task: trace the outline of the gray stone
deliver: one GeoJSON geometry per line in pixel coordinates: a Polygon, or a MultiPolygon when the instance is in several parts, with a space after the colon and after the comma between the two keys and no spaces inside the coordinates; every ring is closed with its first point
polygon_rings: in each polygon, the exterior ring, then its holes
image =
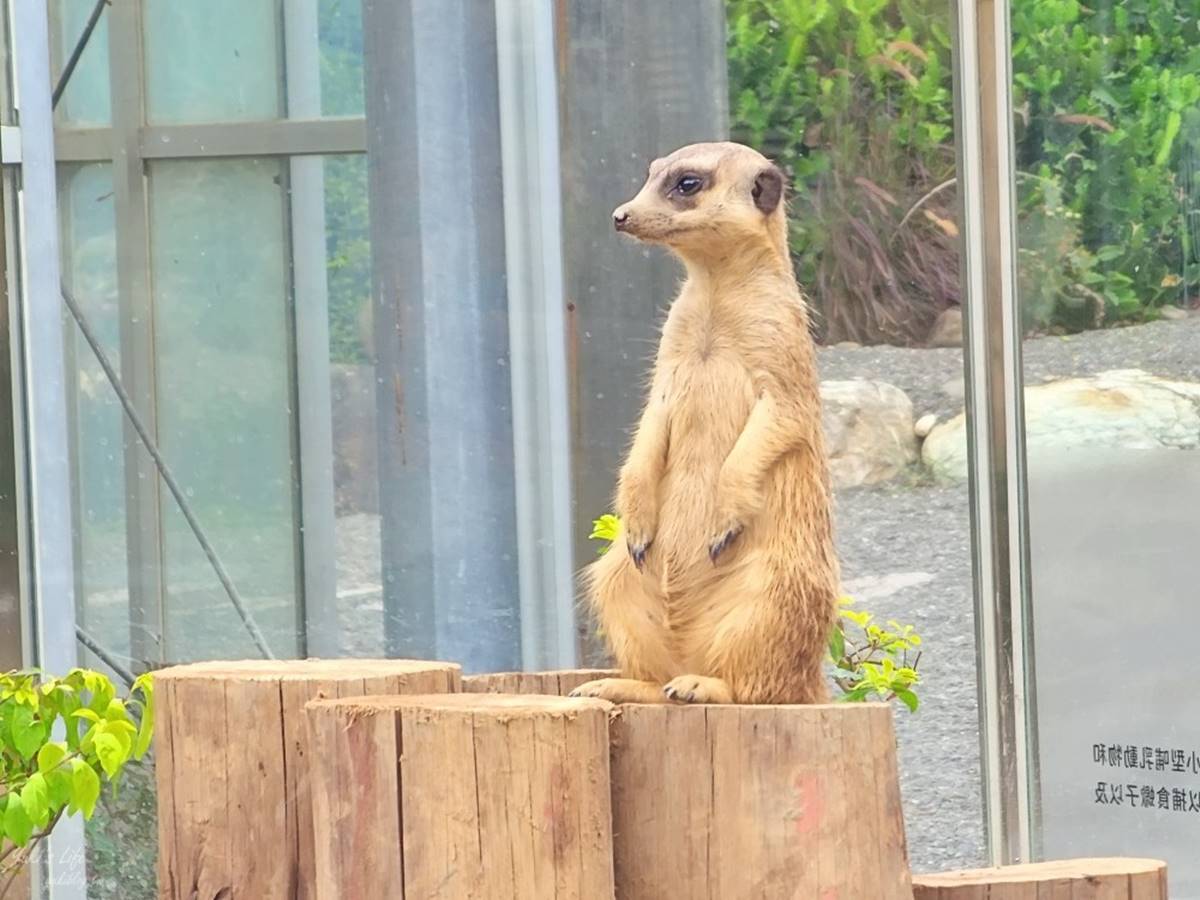
{"type": "MultiPolygon", "coordinates": [[[[1159,378],[1138,369],[1105,371],[1094,376],[1059,380],[1025,388],[1025,416],[1026,446],[1031,457],[1044,457],[1100,449],[1142,450],[1160,448],[1193,449],[1200,447],[1200,384],[1159,378]]],[[[938,478],[953,481],[967,478],[966,423],[963,413],[933,428],[922,445],[923,462],[938,478]]]]}
{"type": "Polygon", "coordinates": [[[927,342],[931,348],[961,347],[963,340],[963,326],[961,309],[957,307],[949,307],[939,314],[930,332],[927,342]]]}
{"type": "Polygon", "coordinates": [[[1159,310],[1159,314],[1162,319],[1174,321],[1183,320],[1189,318],[1189,313],[1185,310],[1181,308],[1173,306],[1164,306],[1159,310]]]}
{"type": "Polygon", "coordinates": [[[953,400],[963,400],[965,397],[965,382],[964,378],[961,377],[949,380],[942,384],[939,389],[942,394],[953,400]]]}
{"type": "Polygon", "coordinates": [[[843,488],[879,483],[894,478],[917,460],[918,454],[913,425],[912,403],[904,392],[886,382],[855,380],[824,382],[821,386],[824,425],[834,487],[843,488]]]}

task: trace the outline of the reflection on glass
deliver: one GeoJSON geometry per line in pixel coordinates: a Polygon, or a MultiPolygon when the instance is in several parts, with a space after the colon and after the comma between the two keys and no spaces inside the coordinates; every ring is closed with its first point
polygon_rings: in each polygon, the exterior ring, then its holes
{"type": "Polygon", "coordinates": [[[161,124],[268,119],[279,117],[281,109],[282,50],[277,16],[278,4],[261,0],[209,0],[203,3],[181,3],[176,0],[144,0],[144,24],[146,115],[150,123],[161,124]]]}
{"type": "Polygon", "coordinates": [[[341,116],[362,115],[364,111],[363,86],[363,46],[361,0],[319,0],[319,40],[321,99],[321,114],[325,116],[341,116]]]}
{"type": "Polygon", "coordinates": [[[383,606],[380,564],[376,404],[371,296],[366,158],[362,156],[324,158],[325,212],[333,463],[338,614],[341,626],[340,651],[357,656],[383,653],[383,606]]]}
{"type": "Polygon", "coordinates": [[[793,182],[790,243],[798,275],[811,300],[823,346],[819,353],[828,447],[832,455],[838,544],[846,594],[881,619],[911,623],[924,638],[920,711],[896,717],[910,855],[917,870],[939,870],[981,864],[984,857],[968,504],[965,471],[940,471],[916,432],[914,420],[941,421],[943,433],[960,423],[964,405],[961,316],[949,5],[940,2],[780,3],[763,0],[732,0],[726,5],[732,130],[735,138],[759,147],[787,167],[793,182]]]}
{"type": "MultiPolygon", "coordinates": [[[[160,162],[150,168],[150,224],[152,229],[159,442],[231,575],[278,656],[297,652],[296,485],[293,451],[293,411],[289,374],[290,348],[282,166],[278,161],[160,162]]],[[[163,507],[167,604],[166,654],[171,661],[258,655],[173,499],[164,493],[163,507]]]]}
{"type": "MultiPolygon", "coordinates": [[[[69,363],[75,371],[72,392],[77,529],[78,601],[80,622],[122,661],[129,662],[130,644],[126,557],[123,414],[118,401],[90,348],[70,323],[69,363]]],[[[64,284],[74,293],[113,363],[119,365],[120,357],[115,235],[111,169],[106,163],[64,169],[60,181],[60,212],[63,234],[64,284]]]]}
{"type": "Polygon", "coordinates": [[[1197,709],[1180,679],[1187,666],[1173,650],[1172,637],[1195,630],[1195,557],[1190,527],[1200,495],[1200,319],[1194,316],[1200,282],[1194,227],[1200,189],[1194,166],[1200,143],[1200,25],[1194,4],[1174,0],[1089,4],[1017,0],[1012,11],[1015,122],[1019,196],[1019,287],[1023,323],[1036,676],[1041,851],[1045,856],[1094,855],[1166,856],[1175,897],[1200,898],[1200,868],[1194,850],[1200,827],[1200,744],[1190,723],[1197,709]]]}
{"type": "MultiPolygon", "coordinates": [[[[111,106],[109,70],[109,41],[107,15],[102,15],[90,37],[56,109],[56,114],[60,122],[74,127],[101,126],[111,123],[111,106]]],[[[57,27],[55,60],[60,71],[78,42],[95,5],[94,0],[53,0],[51,7],[57,27]]]]}

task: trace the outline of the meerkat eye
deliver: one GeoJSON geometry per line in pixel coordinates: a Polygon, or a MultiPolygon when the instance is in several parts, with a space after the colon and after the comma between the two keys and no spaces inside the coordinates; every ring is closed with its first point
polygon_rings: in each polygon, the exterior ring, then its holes
{"type": "Polygon", "coordinates": [[[679,178],[675,186],[674,190],[684,196],[689,196],[694,194],[699,191],[703,184],[703,180],[698,176],[690,174],[685,174],[679,178]]]}

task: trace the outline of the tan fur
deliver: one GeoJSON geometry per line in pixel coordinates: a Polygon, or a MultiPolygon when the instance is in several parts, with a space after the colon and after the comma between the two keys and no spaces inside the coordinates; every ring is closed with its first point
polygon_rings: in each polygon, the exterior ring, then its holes
{"type": "Polygon", "coordinates": [[[796,283],[787,249],[787,225],[781,173],[759,153],[735,143],[690,145],[651,165],[648,181],[635,198],[614,212],[619,228],[644,241],[667,245],[682,261],[688,274],[666,320],[643,413],[619,480],[616,503],[625,534],[586,574],[588,597],[624,678],[589,682],[575,693],[623,702],[678,700],[686,702],[815,703],[829,698],[822,667],[834,613],[840,577],[832,540],[829,482],[821,428],[818,380],[806,306],[796,283]],[[682,173],[703,173],[704,188],[690,198],[672,189],[682,173]],[[774,184],[779,202],[764,212],[774,184]]]}

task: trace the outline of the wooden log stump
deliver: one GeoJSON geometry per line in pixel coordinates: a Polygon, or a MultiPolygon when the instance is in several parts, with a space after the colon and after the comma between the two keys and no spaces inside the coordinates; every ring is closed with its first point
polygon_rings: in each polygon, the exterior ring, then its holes
{"type": "Polygon", "coordinates": [[[314,702],[307,705],[311,747],[322,763],[313,770],[318,900],[613,900],[608,724],[612,706],[602,701],[539,696],[462,694],[454,696],[375,698],[314,702]]]}
{"type": "Polygon", "coordinates": [[[624,706],[611,724],[615,871],[617,900],[735,900],[782,897],[806,900],[913,900],[898,783],[895,740],[890,708],[875,703],[816,706],[624,706]]]}
{"type": "Polygon", "coordinates": [[[241,897],[263,900],[311,900],[315,895],[313,838],[308,784],[310,762],[303,706],[314,698],[383,694],[457,692],[460,688],[460,667],[448,663],[398,660],[306,660],[302,661],[216,661],[166,668],[155,673],[157,727],[155,737],[159,850],[158,871],[160,900],[241,897]]]}
{"type": "Polygon", "coordinates": [[[463,676],[462,692],[503,694],[565,696],[578,686],[588,681],[620,675],[617,670],[595,669],[566,670],[535,672],[511,672],[463,676]]]}
{"type": "Polygon", "coordinates": [[[1167,900],[1166,864],[1157,860],[1112,858],[1108,859],[1078,859],[918,876],[914,880],[915,900],[1167,900]]]}

